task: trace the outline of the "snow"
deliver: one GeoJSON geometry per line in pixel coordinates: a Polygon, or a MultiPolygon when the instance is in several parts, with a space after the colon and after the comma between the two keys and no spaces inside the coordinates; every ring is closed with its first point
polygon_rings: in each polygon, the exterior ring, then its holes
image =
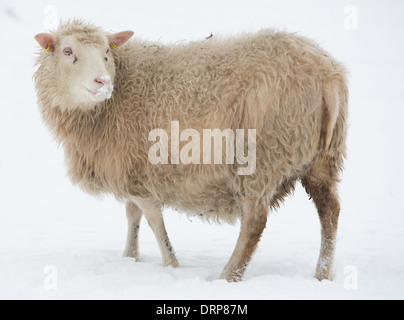
{"type": "Polygon", "coordinates": [[[404,52],[402,15],[404,4],[401,0],[376,1],[354,0],[350,2],[309,0],[265,1],[194,1],[176,0],[168,1],[81,1],[76,5],[63,1],[19,1],[3,0],[0,4],[0,26],[4,46],[1,52],[0,67],[4,76],[0,78],[0,299],[233,299],[404,299],[404,246],[403,163],[404,111],[403,60],[404,52]],[[301,33],[314,39],[345,64],[350,71],[350,125],[346,166],[340,187],[342,208],[335,267],[335,282],[319,282],[313,278],[320,245],[320,229],[314,206],[301,188],[276,212],[272,213],[258,249],[242,283],[232,284],[217,280],[235,246],[239,226],[209,225],[168,210],[164,212],[168,232],[182,267],[178,269],[163,268],[157,242],[143,219],[140,234],[141,263],[122,257],[126,238],[126,221],[124,206],[111,197],[103,199],[92,198],[71,185],[66,175],[63,154],[40,119],[32,79],[34,54],[38,49],[33,37],[60,18],[67,18],[82,17],[113,31],[135,30],[135,37],[163,43],[202,39],[209,35],[227,35],[273,27],[301,33]],[[357,21],[348,15],[350,10],[344,11],[346,5],[353,5],[359,15],[357,21]],[[95,3],[101,10],[93,11],[95,3]]]}
{"type": "Polygon", "coordinates": [[[106,99],[110,99],[112,95],[113,90],[113,86],[111,85],[104,85],[98,89],[96,95],[96,97],[106,97],[106,99]]]}
{"type": "Polygon", "coordinates": [[[105,74],[101,76],[100,79],[106,82],[110,82],[111,80],[110,76],[106,74],[105,74]]]}
{"type": "Polygon", "coordinates": [[[106,99],[110,99],[112,95],[113,90],[113,86],[111,83],[111,79],[109,75],[103,74],[100,78],[104,83],[104,85],[97,90],[96,96],[99,97],[105,97],[106,99]]]}

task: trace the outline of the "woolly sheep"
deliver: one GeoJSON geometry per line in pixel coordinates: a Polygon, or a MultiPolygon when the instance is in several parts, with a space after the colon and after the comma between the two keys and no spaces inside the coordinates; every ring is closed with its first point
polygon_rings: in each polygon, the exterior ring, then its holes
{"type": "MultiPolygon", "coordinates": [[[[135,40],[127,41],[134,35],[130,30],[110,35],[97,27],[79,20],[73,20],[61,25],[55,33],[39,34],[35,37],[42,48],[36,62],[38,68],[34,76],[40,110],[44,121],[64,149],[70,180],[93,195],[112,194],[127,204],[128,234],[125,256],[139,259],[138,233],[141,216],[145,216],[157,239],[165,266],[179,266],[164,225],[162,209],[166,206],[212,221],[231,223],[241,218],[241,231],[233,254],[220,277],[229,281],[240,281],[265,228],[269,209],[277,207],[284,198],[293,191],[296,181],[300,180],[317,207],[322,229],[321,249],[315,277],[320,280],[332,279],[338,220],[340,209],[337,188],[346,148],[348,92],[344,67],[312,41],[295,34],[265,30],[224,40],[210,37],[204,41],[173,45],[161,45],[135,40]],[[256,138],[252,145],[256,163],[252,174],[240,174],[241,164],[177,163],[173,152],[167,164],[151,164],[149,153],[157,138],[150,140],[151,132],[158,128],[173,138],[172,127],[174,123],[183,130],[190,128],[201,136],[204,129],[237,130],[254,130],[256,138]]],[[[247,133],[238,145],[247,146],[247,133]]],[[[180,148],[188,141],[181,139],[180,148]]]]}

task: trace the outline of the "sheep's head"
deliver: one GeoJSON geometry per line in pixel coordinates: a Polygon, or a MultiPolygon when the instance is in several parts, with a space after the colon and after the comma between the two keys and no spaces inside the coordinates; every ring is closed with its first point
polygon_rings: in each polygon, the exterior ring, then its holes
{"type": "Polygon", "coordinates": [[[34,37],[43,49],[37,62],[40,66],[35,76],[39,99],[46,101],[54,107],[59,107],[64,110],[80,108],[84,110],[89,110],[99,103],[111,98],[114,87],[115,71],[115,64],[113,55],[111,51],[124,44],[133,34],[132,30],[113,34],[107,34],[98,28],[75,21],[61,26],[57,32],[51,34],[43,33],[34,37]]]}

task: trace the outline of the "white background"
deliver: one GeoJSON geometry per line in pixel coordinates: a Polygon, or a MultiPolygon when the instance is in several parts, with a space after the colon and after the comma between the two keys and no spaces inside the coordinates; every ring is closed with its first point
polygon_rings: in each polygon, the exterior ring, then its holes
{"type": "Polygon", "coordinates": [[[0,256],[0,298],[47,299],[108,299],[400,299],[404,298],[404,210],[403,201],[404,123],[404,42],[404,1],[331,1],[256,1],[178,1],[105,1],[22,1],[0,0],[0,256]],[[41,121],[37,106],[32,77],[34,70],[33,61],[38,48],[33,37],[54,21],[51,11],[44,10],[49,4],[57,9],[58,18],[83,18],[103,27],[107,31],[133,30],[136,37],[165,44],[203,39],[211,34],[223,36],[267,28],[284,29],[311,37],[346,65],[350,72],[350,105],[348,155],[340,189],[342,208],[336,260],[336,282],[319,282],[313,278],[320,242],[320,228],[315,208],[301,187],[277,212],[272,212],[262,240],[242,283],[232,284],[217,280],[236,243],[239,226],[209,225],[168,210],[164,211],[168,232],[182,267],[178,269],[163,269],[157,244],[146,222],[142,221],[140,237],[141,263],[122,258],[126,237],[126,221],[124,206],[111,197],[103,199],[92,198],[71,185],[66,175],[62,149],[58,147],[41,121]],[[347,5],[355,5],[358,15],[357,28],[349,29],[352,24],[344,10],[347,5]]]}

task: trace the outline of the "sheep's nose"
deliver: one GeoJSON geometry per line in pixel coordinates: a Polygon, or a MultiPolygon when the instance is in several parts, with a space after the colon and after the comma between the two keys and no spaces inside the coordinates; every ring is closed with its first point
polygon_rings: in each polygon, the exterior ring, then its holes
{"type": "Polygon", "coordinates": [[[100,87],[107,85],[107,86],[111,85],[111,80],[109,76],[105,75],[104,75],[100,77],[99,77],[94,80],[100,87]]]}

